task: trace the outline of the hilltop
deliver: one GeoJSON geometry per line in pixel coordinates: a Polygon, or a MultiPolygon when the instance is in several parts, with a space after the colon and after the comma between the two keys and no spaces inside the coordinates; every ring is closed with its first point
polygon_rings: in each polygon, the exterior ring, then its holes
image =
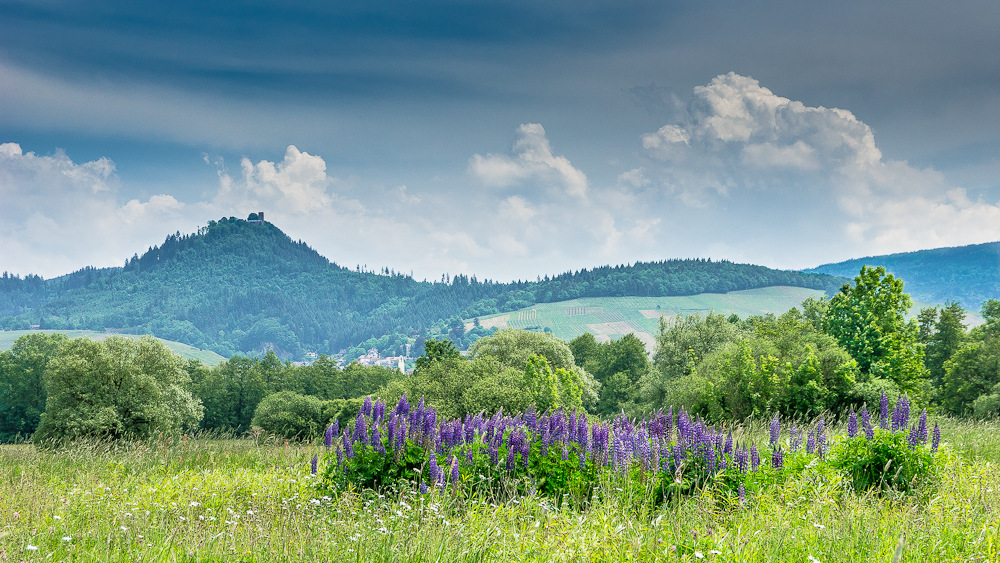
{"type": "MultiPolygon", "coordinates": [[[[597,267],[529,281],[503,283],[461,275],[443,278],[441,282],[425,282],[387,269],[379,273],[349,269],[330,261],[301,241],[294,241],[272,223],[229,218],[212,221],[193,234],[170,234],[163,243],[131,258],[121,268],[88,268],[46,281],[37,276],[0,278],[0,329],[83,329],[148,334],[229,355],[274,349],[285,358],[299,358],[307,351],[331,354],[354,345],[376,345],[384,352],[400,352],[418,336],[458,329],[463,320],[517,310],[531,305],[589,297],[656,297],[720,293],[777,286],[798,287],[832,293],[847,280],[823,274],[808,274],[707,259],[672,260],[597,267]]],[[[461,339],[465,330],[452,335],[461,339]]]]}
{"type": "Polygon", "coordinates": [[[964,246],[940,248],[910,252],[860,258],[837,263],[823,265],[802,271],[809,273],[821,273],[852,278],[857,275],[863,265],[882,266],[890,273],[904,280],[906,290],[915,301],[939,304],[954,300],[967,310],[978,311],[985,300],[1000,298],[1000,242],[964,246]]]}

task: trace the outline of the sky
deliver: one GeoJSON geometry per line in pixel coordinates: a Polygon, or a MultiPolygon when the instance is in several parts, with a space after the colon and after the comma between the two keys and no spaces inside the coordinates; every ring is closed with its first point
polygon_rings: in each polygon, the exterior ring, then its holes
{"type": "Polygon", "coordinates": [[[419,280],[461,273],[494,280],[528,279],[607,264],[700,257],[795,269],[871,255],[1000,240],[1000,2],[991,1],[693,2],[613,0],[473,2],[407,0],[370,3],[291,1],[146,3],[126,1],[0,0],[0,271],[56,277],[86,266],[118,266],[175,232],[190,233],[214,219],[264,211],[266,219],[339,265],[411,273],[419,280]]]}

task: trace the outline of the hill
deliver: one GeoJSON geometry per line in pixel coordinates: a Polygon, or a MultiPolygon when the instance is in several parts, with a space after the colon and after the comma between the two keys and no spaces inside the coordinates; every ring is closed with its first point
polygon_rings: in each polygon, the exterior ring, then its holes
{"type": "Polygon", "coordinates": [[[821,273],[852,278],[858,274],[862,265],[883,266],[890,273],[904,280],[906,290],[914,300],[932,303],[958,302],[966,310],[978,312],[985,300],[1000,298],[1000,242],[989,243],[868,257],[831,264],[826,264],[803,271],[809,273],[821,273]]]}
{"type": "Polygon", "coordinates": [[[331,354],[354,345],[375,345],[384,353],[400,353],[413,338],[461,326],[461,320],[517,310],[535,304],[591,297],[656,297],[722,293],[775,286],[793,286],[833,293],[845,280],[826,275],[774,270],[759,266],[707,260],[676,260],[600,267],[529,281],[502,283],[459,275],[429,284],[386,269],[379,273],[348,269],[329,261],[301,241],[293,241],[272,223],[246,221],[230,217],[213,221],[193,234],[168,236],[163,244],[131,258],[120,268],[87,268],[49,281],[36,277],[0,276],[0,329],[83,329],[138,334],[146,333],[227,355],[275,350],[284,358],[299,358],[307,351],[331,354]]]}

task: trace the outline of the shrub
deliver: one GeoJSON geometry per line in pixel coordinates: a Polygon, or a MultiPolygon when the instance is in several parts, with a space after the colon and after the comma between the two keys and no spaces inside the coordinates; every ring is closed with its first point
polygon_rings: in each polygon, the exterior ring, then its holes
{"type": "Polygon", "coordinates": [[[34,437],[35,443],[81,438],[95,438],[105,440],[150,438],[159,434],[178,435],[185,429],[194,427],[202,417],[202,405],[186,390],[190,383],[184,361],[151,336],[137,339],[111,337],[99,342],[81,338],[69,341],[61,347],[57,356],[49,362],[45,372],[46,408],[34,437]]]}
{"type": "Polygon", "coordinates": [[[316,397],[298,394],[290,391],[283,391],[266,396],[257,406],[252,421],[252,426],[261,428],[267,432],[290,439],[308,439],[318,434],[323,422],[323,402],[316,397]]]}
{"type": "Polygon", "coordinates": [[[831,463],[846,474],[854,490],[860,492],[875,490],[883,491],[892,490],[903,492],[911,491],[930,483],[936,472],[934,456],[926,446],[912,446],[905,432],[892,432],[876,428],[873,438],[869,440],[863,435],[847,439],[838,443],[831,454],[831,463]]]}

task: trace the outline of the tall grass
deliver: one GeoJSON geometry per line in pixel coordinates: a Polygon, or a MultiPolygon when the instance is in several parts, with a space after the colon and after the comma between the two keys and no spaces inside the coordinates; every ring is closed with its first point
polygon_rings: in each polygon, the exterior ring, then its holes
{"type": "MultiPolygon", "coordinates": [[[[948,420],[943,424],[945,448],[952,452],[935,490],[926,495],[897,496],[849,493],[837,475],[818,467],[805,470],[799,477],[748,496],[744,504],[712,489],[653,510],[633,488],[617,488],[612,472],[600,484],[607,493],[585,511],[559,508],[550,499],[528,496],[504,502],[493,498],[458,499],[448,494],[407,492],[388,498],[372,493],[345,493],[334,498],[318,496],[308,461],[323,448],[317,445],[205,436],[176,443],[129,444],[113,447],[91,442],[48,451],[24,444],[0,446],[0,560],[171,561],[241,560],[246,561],[800,561],[892,561],[899,547],[902,561],[1000,561],[1000,437],[998,424],[948,420]]],[[[757,422],[736,430],[766,441],[767,427],[757,422]]]]}

